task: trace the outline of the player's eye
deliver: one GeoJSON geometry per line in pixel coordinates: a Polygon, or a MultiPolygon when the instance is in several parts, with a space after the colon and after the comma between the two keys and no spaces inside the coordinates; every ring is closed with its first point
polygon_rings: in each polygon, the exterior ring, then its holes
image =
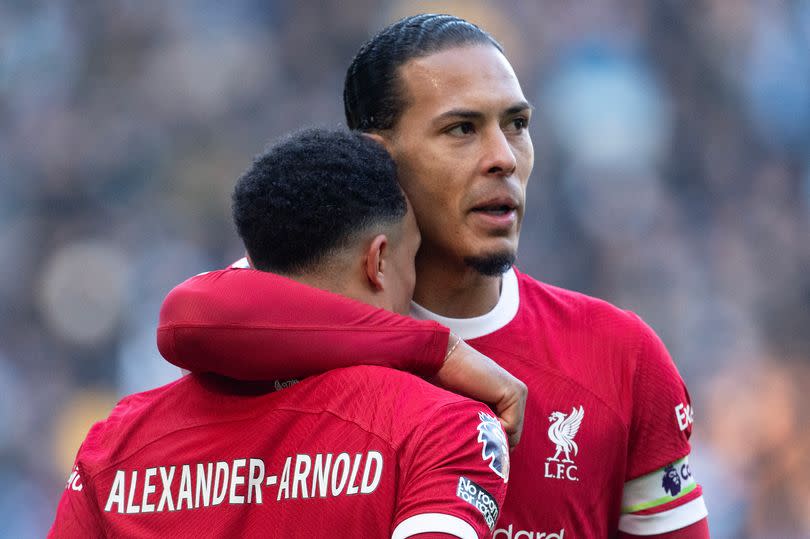
{"type": "Polygon", "coordinates": [[[529,124],[529,120],[525,117],[517,117],[510,120],[507,129],[513,132],[521,132],[527,128],[529,124]]]}
{"type": "Polygon", "coordinates": [[[461,137],[469,135],[475,132],[475,126],[470,122],[462,122],[449,127],[445,132],[453,136],[461,137]]]}

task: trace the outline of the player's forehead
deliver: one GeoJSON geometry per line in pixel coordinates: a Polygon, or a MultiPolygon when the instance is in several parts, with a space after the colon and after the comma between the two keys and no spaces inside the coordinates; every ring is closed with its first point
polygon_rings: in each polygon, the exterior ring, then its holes
{"type": "Polygon", "coordinates": [[[451,110],[467,110],[485,112],[497,112],[509,109],[520,103],[525,103],[525,98],[514,70],[505,56],[494,46],[486,44],[477,44],[449,48],[424,56],[411,59],[400,67],[398,74],[406,105],[402,114],[416,113],[422,116],[434,117],[451,110]]]}

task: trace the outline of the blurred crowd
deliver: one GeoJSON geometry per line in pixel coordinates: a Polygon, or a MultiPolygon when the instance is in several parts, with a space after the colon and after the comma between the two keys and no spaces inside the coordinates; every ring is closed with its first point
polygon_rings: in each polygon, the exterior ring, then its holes
{"type": "Polygon", "coordinates": [[[601,297],[640,314],[663,337],[689,387],[695,410],[693,469],[704,488],[714,538],[810,538],[810,0],[706,0],[695,2],[630,0],[509,2],[428,2],[353,0],[314,3],[272,0],[142,2],[132,0],[36,1],[0,0],[0,485],[0,537],[42,537],[49,526],[75,454],[91,423],[104,417],[119,397],[176,379],[180,372],[161,360],[154,342],[160,300],[174,285],[193,274],[222,266],[242,255],[230,218],[229,195],[235,180],[268,141],[296,127],[342,124],[342,79],[354,52],[376,29],[404,15],[422,11],[450,12],[481,24],[503,43],[535,111],[531,130],[537,152],[517,266],[539,279],[601,297]]]}

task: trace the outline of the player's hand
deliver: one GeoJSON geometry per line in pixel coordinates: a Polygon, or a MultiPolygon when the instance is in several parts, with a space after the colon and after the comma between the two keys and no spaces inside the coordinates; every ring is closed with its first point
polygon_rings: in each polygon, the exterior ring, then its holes
{"type": "Polygon", "coordinates": [[[492,406],[506,433],[511,447],[515,447],[519,441],[521,436],[528,391],[527,386],[488,357],[475,350],[462,340],[454,347],[455,340],[451,337],[448,347],[450,353],[434,379],[435,383],[447,389],[485,403],[492,406]]]}

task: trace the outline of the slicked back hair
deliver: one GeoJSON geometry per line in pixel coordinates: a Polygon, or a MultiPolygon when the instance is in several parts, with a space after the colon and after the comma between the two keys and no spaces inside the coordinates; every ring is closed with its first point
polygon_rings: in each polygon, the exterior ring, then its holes
{"type": "Polygon", "coordinates": [[[307,129],[289,135],[258,156],[252,165],[238,180],[232,198],[234,223],[256,269],[290,275],[319,271],[318,265],[325,256],[362,238],[362,233],[377,227],[398,223],[407,214],[407,202],[397,180],[395,164],[386,150],[371,138],[356,132],[307,129]]]}
{"type": "Polygon", "coordinates": [[[348,68],[344,86],[344,106],[347,125],[350,129],[365,131],[387,130],[394,127],[406,105],[403,87],[397,76],[398,68],[412,59],[422,57],[454,47],[473,45],[492,45],[503,54],[503,48],[491,35],[472,23],[451,15],[441,14],[419,14],[402,19],[384,28],[361,47],[348,68]]]}

